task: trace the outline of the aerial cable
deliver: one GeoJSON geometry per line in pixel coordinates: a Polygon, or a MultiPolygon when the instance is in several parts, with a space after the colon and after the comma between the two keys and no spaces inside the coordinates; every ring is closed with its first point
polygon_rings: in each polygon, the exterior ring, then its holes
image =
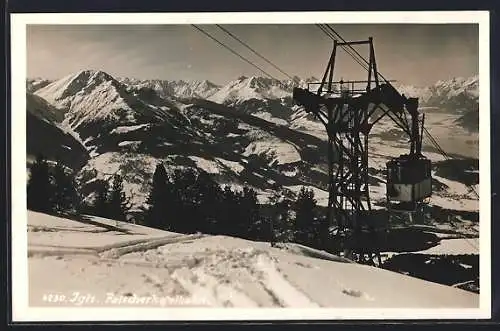
{"type": "MultiPolygon", "coordinates": [[[[446,160],[451,160],[454,158],[449,157],[430,134],[428,131],[426,131],[428,140],[442,155],[446,160]]],[[[475,186],[465,184],[465,186],[467,186],[469,190],[469,192],[472,192],[479,200],[479,195],[474,187],[475,186]]]]}
{"type": "MultiPolygon", "coordinates": [[[[475,246],[477,245],[471,241],[471,238],[464,237],[466,243],[476,250],[480,249],[478,248],[480,247],[475,246]]],[[[454,229],[456,226],[451,219],[448,219],[448,222],[454,229]]],[[[452,216],[449,218],[454,217],[452,218],[456,219],[456,216],[452,216]]],[[[427,140],[432,143],[430,138],[427,140]]],[[[471,229],[475,232],[478,232],[474,229],[471,229]]]]}
{"type": "MultiPolygon", "coordinates": [[[[448,155],[441,147],[435,139],[425,127],[424,130],[432,144],[442,155],[446,160],[452,160],[453,158],[448,155]]],[[[474,193],[474,194],[478,199],[479,197],[479,195],[473,185],[465,185],[469,187],[470,192],[474,193]]]]}
{"type": "MultiPolygon", "coordinates": [[[[348,54],[359,64],[366,70],[370,69],[369,68],[366,64],[362,63],[352,52],[349,48],[345,47],[347,46],[345,45],[340,46],[344,49],[347,54],[348,54]]],[[[320,24],[316,24],[316,26],[320,28],[323,32],[333,40],[337,40],[339,38],[337,38],[330,32],[324,27],[320,24]]]]}
{"type": "Polygon", "coordinates": [[[280,68],[265,57],[255,50],[250,46],[235,35],[223,27],[218,24],[216,24],[216,26],[244,46],[256,55],[263,59],[265,61],[272,66],[281,73],[287,77],[294,82],[294,78],[293,77],[289,75],[280,68]]]}
{"type": "MultiPolygon", "coordinates": [[[[353,60],[354,60],[361,66],[366,70],[369,70],[369,67],[360,60],[353,54],[351,50],[344,45],[341,46],[347,54],[351,56],[353,60]]],[[[320,24],[316,24],[317,27],[323,31],[323,33],[324,33],[333,40],[337,40],[339,38],[337,38],[330,32],[320,24]]]]}
{"type": "MultiPolygon", "coordinates": [[[[368,71],[369,71],[369,64],[363,57],[358,54],[358,56],[352,52],[356,50],[352,46],[348,45],[341,45],[341,46],[348,55],[364,69],[368,71]]],[[[323,26],[321,24],[317,24],[318,27],[328,36],[333,40],[339,41],[340,40],[345,42],[345,41],[342,37],[338,36],[338,37],[328,30],[323,26]]]]}
{"type": "Polygon", "coordinates": [[[201,28],[193,24],[192,25],[193,27],[208,37],[221,46],[228,50],[232,53],[237,56],[241,59],[254,67],[271,79],[277,80],[279,79],[277,79],[255,64],[235,51],[231,48],[223,43],[201,28]]]}
{"type": "MultiPolygon", "coordinates": [[[[346,43],[346,40],[330,26],[328,24],[324,24],[324,26],[340,39],[342,42],[346,43]]],[[[360,59],[368,65],[369,65],[369,63],[355,48],[348,44],[347,47],[349,47],[354,53],[360,59]]],[[[380,76],[385,82],[389,84],[389,81],[379,72],[375,73],[380,76]]]]}

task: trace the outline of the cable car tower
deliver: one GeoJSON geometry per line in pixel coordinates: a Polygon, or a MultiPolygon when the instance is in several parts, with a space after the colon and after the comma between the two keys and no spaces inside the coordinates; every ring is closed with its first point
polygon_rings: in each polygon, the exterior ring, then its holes
{"type": "Polygon", "coordinates": [[[418,113],[418,98],[407,98],[399,93],[387,80],[380,81],[374,51],[373,40],[370,36],[369,40],[357,41],[342,41],[334,40],[331,56],[321,82],[309,84],[308,89],[294,88],[293,95],[294,101],[305,108],[306,112],[314,114],[324,125],[328,134],[329,198],[327,212],[327,220],[330,225],[336,225],[336,242],[338,251],[350,256],[361,263],[380,264],[380,245],[388,224],[388,219],[383,222],[376,221],[372,214],[369,187],[368,142],[369,134],[373,126],[387,115],[395,124],[404,131],[409,138],[410,146],[409,154],[399,156],[387,162],[387,208],[389,213],[400,212],[412,213],[419,209],[431,193],[430,161],[421,154],[424,116],[418,113]],[[364,81],[334,81],[335,62],[338,49],[361,45],[369,45],[368,78],[364,81]],[[314,85],[319,87],[310,89],[314,85]]]}

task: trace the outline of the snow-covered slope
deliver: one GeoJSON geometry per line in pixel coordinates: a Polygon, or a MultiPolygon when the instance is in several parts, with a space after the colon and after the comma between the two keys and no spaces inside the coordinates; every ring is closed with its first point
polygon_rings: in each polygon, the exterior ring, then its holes
{"type": "Polygon", "coordinates": [[[39,89],[44,87],[52,83],[52,80],[45,79],[41,78],[37,77],[39,78],[28,78],[26,81],[26,89],[28,93],[33,93],[39,89]]]}
{"type": "Polygon", "coordinates": [[[454,288],[425,281],[384,270],[347,262],[334,256],[291,244],[287,246],[271,248],[269,244],[222,236],[182,235],[89,216],[77,221],[29,212],[28,221],[29,305],[34,306],[136,306],[149,307],[172,306],[236,307],[245,308],[273,307],[316,308],[327,307],[362,308],[479,308],[479,295],[454,288]],[[51,303],[43,298],[47,291],[67,296],[66,302],[51,303]],[[76,288],[82,294],[91,293],[90,297],[71,301],[76,288]]]}
{"type": "Polygon", "coordinates": [[[57,124],[61,123],[64,119],[64,112],[56,108],[49,103],[44,99],[34,94],[27,92],[26,95],[26,102],[27,112],[38,118],[43,121],[50,123],[57,124]]]}

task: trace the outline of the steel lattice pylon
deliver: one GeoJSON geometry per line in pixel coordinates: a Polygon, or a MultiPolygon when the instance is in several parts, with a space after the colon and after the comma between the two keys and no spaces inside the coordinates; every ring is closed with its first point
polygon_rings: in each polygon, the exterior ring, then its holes
{"type": "Polygon", "coordinates": [[[368,135],[370,126],[368,120],[368,109],[362,105],[358,105],[352,102],[352,90],[344,90],[341,97],[330,99],[337,104],[329,110],[327,129],[329,133],[329,197],[327,218],[331,224],[336,223],[338,227],[337,232],[339,239],[342,239],[343,248],[361,254],[368,254],[372,252],[362,252],[363,245],[359,245],[356,235],[363,231],[366,225],[363,218],[364,212],[369,212],[371,208],[368,180],[368,135]]]}
{"type": "Polygon", "coordinates": [[[375,122],[370,122],[371,117],[378,104],[379,81],[372,38],[365,41],[343,42],[334,41],[333,48],[327,68],[320,83],[310,83],[307,90],[296,88],[294,92],[294,99],[304,106],[308,112],[313,112],[324,124],[328,134],[329,194],[327,217],[329,224],[337,226],[338,249],[350,253],[356,254],[359,260],[365,260],[367,255],[370,261],[377,255],[380,263],[380,254],[375,242],[369,244],[370,238],[376,240],[375,227],[367,221],[371,208],[369,189],[368,160],[368,137],[370,130],[375,122]],[[333,81],[335,62],[338,48],[353,45],[369,45],[369,55],[368,79],[364,81],[333,81]],[[311,91],[311,85],[319,85],[315,92],[311,91]],[[362,241],[361,235],[366,236],[362,241]]]}
{"type": "Polygon", "coordinates": [[[376,64],[373,38],[363,41],[339,42],[335,39],[329,62],[321,82],[309,84],[307,89],[294,88],[293,94],[294,100],[308,112],[314,114],[324,125],[328,134],[329,198],[327,217],[329,224],[337,227],[336,236],[337,252],[343,251],[360,262],[381,263],[380,254],[381,235],[385,234],[389,220],[387,216],[377,217],[372,212],[369,188],[368,139],[372,127],[386,115],[409,137],[410,149],[409,154],[401,155],[387,163],[392,175],[387,177],[387,213],[404,212],[410,213],[425,204],[424,200],[431,195],[431,187],[430,161],[421,154],[424,125],[424,116],[418,113],[418,98],[408,98],[398,92],[387,79],[380,83],[376,64]],[[355,58],[352,52],[354,45],[369,45],[369,59],[364,67],[368,73],[368,79],[363,81],[333,81],[335,61],[339,45],[355,58]],[[319,85],[318,89],[312,90],[311,85],[319,85]]]}

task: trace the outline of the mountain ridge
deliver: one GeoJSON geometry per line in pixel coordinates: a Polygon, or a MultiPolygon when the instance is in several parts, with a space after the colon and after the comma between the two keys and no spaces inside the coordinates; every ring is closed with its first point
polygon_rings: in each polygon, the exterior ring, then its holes
{"type": "MultiPolygon", "coordinates": [[[[318,81],[315,77],[304,79],[295,76],[293,80],[279,80],[257,76],[241,76],[222,85],[216,84],[207,80],[188,80],[148,79],[141,79],[126,77],[118,77],[114,79],[125,85],[139,89],[144,87],[152,89],[160,96],[167,99],[192,98],[202,98],[221,103],[231,104],[254,98],[259,99],[278,99],[291,97],[293,86],[307,87],[307,83],[318,81]]],[[[426,86],[417,86],[406,84],[395,84],[396,88],[408,97],[418,97],[422,107],[444,107],[448,110],[470,108],[477,110],[479,91],[479,75],[473,75],[469,77],[456,77],[444,80],[438,80],[434,84],[426,86]]],[[[27,83],[28,91],[35,92],[54,81],[41,78],[28,78],[27,83]]]]}

